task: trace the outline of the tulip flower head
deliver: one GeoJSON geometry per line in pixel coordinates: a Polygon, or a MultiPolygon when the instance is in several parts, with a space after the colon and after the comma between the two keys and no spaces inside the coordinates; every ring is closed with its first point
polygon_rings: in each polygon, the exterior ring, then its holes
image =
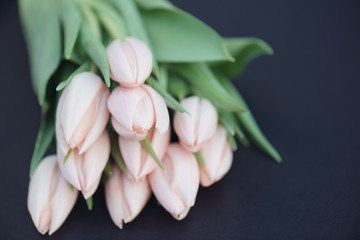
{"type": "Polygon", "coordinates": [[[122,230],[123,223],[128,223],[132,221],[141,211],[144,207],[151,195],[151,191],[148,182],[146,178],[144,180],[136,182],[131,181],[117,166],[113,166],[112,173],[110,179],[106,182],[105,187],[105,192],[106,204],[111,217],[114,223],[122,230]]]}
{"type": "MultiPolygon", "coordinates": [[[[133,181],[141,181],[151,172],[157,167],[158,167],[155,161],[148,152],[141,144],[139,141],[131,141],[119,136],[119,144],[122,155],[127,169],[130,177],[133,181]]],[[[162,136],[156,128],[151,128],[149,135],[149,139],[154,150],[159,159],[162,159],[166,151],[170,141],[170,127],[162,136]]]]}
{"type": "Polygon", "coordinates": [[[157,199],[160,203],[175,219],[180,220],[186,217],[191,207],[194,205],[199,185],[199,168],[195,156],[191,153],[187,151],[178,143],[174,143],[169,146],[162,162],[165,168],[165,170],[158,168],[153,171],[149,176],[150,186],[157,199]]]}
{"type": "Polygon", "coordinates": [[[196,96],[192,96],[184,99],[181,101],[181,105],[189,112],[191,116],[186,113],[176,112],[174,116],[174,129],[177,135],[182,146],[187,150],[191,152],[196,152],[200,150],[204,143],[206,141],[214,134],[217,126],[218,118],[217,112],[214,106],[206,99],[202,99],[196,96]]]}
{"type": "Polygon", "coordinates": [[[50,236],[53,233],[63,224],[75,204],[79,192],[75,189],[71,189],[70,185],[61,174],[57,162],[56,155],[46,157],[42,160],[35,171],[33,176],[29,184],[28,198],[27,200],[28,208],[34,224],[40,233],[44,234],[48,231],[50,236]]]}
{"type": "Polygon", "coordinates": [[[111,76],[113,80],[117,81],[121,86],[128,87],[136,87],[142,85],[151,73],[152,69],[152,55],[151,51],[147,45],[142,41],[132,37],[127,37],[124,43],[119,40],[115,40],[108,46],[107,51],[110,69],[111,76]]]}
{"type": "Polygon", "coordinates": [[[112,124],[117,133],[124,138],[129,140],[138,141],[145,139],[153,125],[158,130],[160,134],[165,134],[169,127],[169,115],[167,107],[162,97],[153,89],[147,85],[143,85],[143,86],[135,88],[118,87],[112,91],[108,101],[108,107],[112,116],[111,119],[112,124]]]}
{"type": "Polygon", "coordinates": [[[201,185],[205,187],[209,186],[218,181],[230,170],[232,163],[233,157],[233,153],[229,142],[227,138],[227,134],[225,130],[222,126],[218,126],[215,133],[209,140],[205,142],[204,146],[200,150],[204,160],[206,168],[200,166],[200,181],[201,185]]]}

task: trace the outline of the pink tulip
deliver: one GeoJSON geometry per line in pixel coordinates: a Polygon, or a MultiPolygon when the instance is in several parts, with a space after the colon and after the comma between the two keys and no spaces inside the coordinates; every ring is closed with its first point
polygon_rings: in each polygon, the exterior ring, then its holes
{"type": "Polygon", "coordinates": [[[78,149],[74,149],[69,156],[65,163],[64,162],[65,156],[68,152],[63,150],[67,148],[62,143],[58,141],[57,151],[58,157],[59,166],[61,171],[63,175],[73,186],[81,191],[85,199],[87,199],[94,194],[98,186],[101,179],[102,172],[104,169],[108,160],[110,153],[110,142],[109,135],[105,129],[98,139],[89,147],[85,153],[80,154],[78,149]]]}
{"type": "Polygon", "coordinates": [[[151,188],[157,199],[160,203],[175,219],[180,220],[186,217],[191,207],[194,205],[199,185],[199,168],[196,159],[193,154],[182,148],[180,144],[174,143],[169,146],[164,158],[162,162],[165,168],[165,170],[158,168],[148,175],[151,188]]]}
{"type": "MultiPolygon", "coordinates": [[[[130,178],[135,181],[140,181],[157,167],[157,163],[155,161],[150,155],[147,150],[143,147],[139,141],[134,141],[128,140],[119,136],[119,144],[122,155],[130,178]]],[[[153,128],[152,129],[149,134],[149,139],[155,152],[159,159],[162,159],[166,151],[170,141],[170,127],[165,134],[161,135],[157,129],[153,128]]]]}
{"type": "Polygon", "coordinates": [[[113,166],[112,173],[110,179],[106,182],[105,187],[105,192],[106,204],[111,217],[114,222],[121,230],[123,226],[123,222],[126,223],[131,222],[139,214],[146,204],[151,195],[151,191],[148,182],[146,178],[142,181],[136,182],[131,181],[128,177],[123,174],[117,166],[113,166]]]}
{"type": "Polygon", "coordinates": [[[201,185],[205,187],[209,186],[218,181],[230,170],[232,163],[233,157],[233,153],[229,142],[227,139],[227,134],[224,128],[220,126],[218,126],[215,133],[204,145],[200,150],[205,162],[205,168],[200,166],[200,181],[201,185]]]}
{"type": "Polygon", "coordinates": [[[44,234],[48,231],[50,236],[53,233],[62,225],[74,206],[79,192],[75,189],[71,189],[70,185],[61,174],[56,159],[56,154],[43,159],[38,166],[29,184],[28,198],[27,200],[28,208],[34,224],[40,233],[44,234]]]}
{"type": "MultiPolygon", "coordinates": [[[[84,153],[97,139],[104,130],[109,118],[109,113],[106,105],[109,95],[109,89],[105,86],[100,77],[90,72],[85,72],[76,75],[64,91],[60,99],[57,109],[56,135],[59,139],[60,132],[64,136],[65,141],[69,148],[73,149],[77,148],[80,154],[84,153]]],[[[68,149],[64,149],[66,152],[68,149]]]]}
{"type": "Polygon", "coordinates": [[[108,106],[109,110],[112,115],[111,121],[114,128],[120,136],[121,135],[124,139],[140,141],[146,138],[150,129],[155,125],[160,134],[165,134],[169,127],[169,115],[166,104],[161,96],[153,89],[147,85],[143,85],[143,86],[135,88],[118,87],[112,91],[108,101],[108,106]]]}
{"type": "Polygon", "coordinates": [[[136,87],[142,85],[151,73],[152,69],[152,55],[151,51],[147,45],[143,42],[135,38],[131,37],[127,37],[125,42],[120,42],[120,40],[115,40],[108,46],[107,51],[108,58],[110,67],[111,76],[115,81],[119,82],[121,86],[128,87],[136,87]]]}
{"type": "Polygon", "coordinates": [[[201,99],[196,96],[186,98],[181,101],[181,105],[189,112],[191,116],[185,113],[176,112],[174,116],[174,129],[176,133],[179,138],[181,145],[187,150],[191,152],[197,152],[203,146],[204,142],[208,140],[215,132],[217,126],[218,118],[217,112],[214,106],[206,99],[201,99]]]}

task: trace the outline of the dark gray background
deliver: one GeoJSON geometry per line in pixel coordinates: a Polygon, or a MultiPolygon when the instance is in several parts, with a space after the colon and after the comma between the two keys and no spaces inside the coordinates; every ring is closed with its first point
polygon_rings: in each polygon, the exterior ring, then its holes
{"type": "MultiPolygon", "coordinates": [[[[196,204],[184,221],[178,223],[152,199],[137,219],[120,230],[115,227],[106,211],[102,187],[94,197],[94,210],[89,213],[83,200],[79,201],[62,228],[54,234],[54,239],[152,239],[157,238],[192,239],[360,239],[360,187],[359,130],[360,116],[359,112],[360,50],[360,1],[324,1],[304,0],[300,1],[260,0],[187,1],[175,0],[175,4],[202,19],[224,36],[253,36],[262,38],[274,48],[275,54],[271,57],[262,57],[253,62],[242,77],[236,80],[236,84],[243,93],[263,130],[282,155],[285,162],[278,165],[254,148],[247,149],[241,148],[236,152],[232,169],[222,181],[207,189],[200,188],[196,204]]],[[[16,1],[2,1],[0,8],[0,66],[1,90],[0,99],[1,153],[0,182],[1,186],[0,211],[0,239],[34,239],[41,238],[33,225],[26,206],[29,164],[40,120],[40,110],[30,84],[27,54],[18,19],[16,1]]]]}

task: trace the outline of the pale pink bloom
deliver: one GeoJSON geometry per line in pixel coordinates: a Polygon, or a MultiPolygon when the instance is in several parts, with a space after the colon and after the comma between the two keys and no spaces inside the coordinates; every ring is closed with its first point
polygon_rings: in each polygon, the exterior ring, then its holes
{"type": "Polygon", "coordinates": [[[191,116],[186,113],[176,112],[174,116],[174,129],[177,135],[182,146],[187,150],[191,152],[196,152],[200,150],[204,143],[206,141],[214,134],[217,126],[218,120],[218,115],[216,110],[214,106],[206,99],[200,98],[196,96],[192,96],[184,99],[181,101],[181,105],[189,112],[191,116]]]}
{"type": "Polygon", "coordinates": [[[108,121],[109,113],[106,105],[110,93],[108,88],[104,84],[100,77],[90,72],[82,72],[84,73],[77,74],[66,88],[61,97],[57,108],[56,125],[56,134],[58,139],[61,132],[68,147],[65,151],[69,148],[73,149],[77,148],[80,154],[84,153],[96,140],[104,130],[108,121]]]}
{"type": "Polygon", "coordinates": [[[199,168],[196,159],[193,154],[183,149],[181,145],[177,143],[170,144],[162,162],[165,168],[165,170],[158,168],[148,175],[151,188],[157,199],[164,208],[177,220],[182,220],[188,213],[190,209],[194,204],[199,186],[199,168]]]}
{"type": "Polygon", "coordinates": [[[205,167],[200,166],[200,182],[202,186],[206,187],[211,185],[221,179],[230,169],[232,164],[233,158],[233,153],[229,142],[227,138],[227,134],[224,128],[219,125],[215,133],[209,140],[205,142],[204,146],[200,150],[203,157],[205,163],[205,167]]]}
{"type": "Polygon", "coordinates": [[[111,75],[112,79],[120,83],[121,86],[128,87],[136,87],[142,85],[151,73],[152,69],[152,55],[151,51],[147,45],[142,41],[132,37],[127,37],[124,43],[119,40],[115,40],[108,46],[107,51],[111,75]]]}
{"type": "Polygon", "coordinates": [[[61,174],[57,162],[56,155],[51,155],[42,160],[36,169],[33,176],[30,180],[28,194],[27,205],[34,224],[40,233],[44,234],[48,231],[50,236],[53,233],[61,226],[68,216],[72,209],[76,201],[79,192],[75,189],[72,190],[70,185],[61,174]]]}
{"type": "Polygon", "coordinates": [[[58,141],[57,151],[59,167],[63,175],[73,186],[81,191],[85,199],[87,199],[93,195],[97,188],[101,179],[102,172],[104,169],[109,158],[110,152],[110,141],[109,136],[106,130],[104,130],[94,143],[89,147],[85,153],[80,154],[78,149],[74,149],[69,156],[64,164],[64,159],[67,153],[68,152],[63,150],[66,149],[66,144],[64,148],[64,146],[61,141],[62,140],[58,141]]]}
{"type": "Polygon", "coordinates": [[[150,129],[155,125],[160,134],[165,134],[169,127],[169,115],[167,107],[162,97],[153,89],[147,85],[143,85],[140,87],[132,88],[118,87],[113,90],[108,101],[108,108],[112,116],[111,119],[112,125],[119,135],[126,139],[139,141],[146,138],[150,129]]]}
{"type": "MultiPolygon", "coordinates": [[[[156,168],[157,164],[148,152],[142,145],[141,142],[137,141],[128,140],[120,136],[119,137],[119,144],[122,155],[130,178],[135,181],[140,181],[156,168]]],[[[153,128],[151,129],[148,137],[155,152],[159,159],[162,159],[166,151],[170,141],[170,127],[162,136],[157,129],[153,128]]]]}
{"type": "Polygon", "coordinates": [[[151,192],[148,181],[146,178],[142,181],[136,182],[131,181],[118,167],[114,165],[112,171],[110,179],[106,182],[105,187],[105,192],[106,204],[111,217],[114,223],[122,230],[123,223],[128,223],[132,221],[139,214],[146,204],[151,195],[151,192]]]}

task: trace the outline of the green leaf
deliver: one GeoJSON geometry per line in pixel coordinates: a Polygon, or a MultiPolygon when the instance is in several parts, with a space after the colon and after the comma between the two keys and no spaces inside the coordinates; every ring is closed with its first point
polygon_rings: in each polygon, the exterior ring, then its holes
{"type": "Polygon", "coordinates": [[[110,80],[109,65],[106,50],[102,43],[94,34],[89,28],[89,27],[83,24],[81,28],[81,42],[84,49],[89,57],[94,61],[101,71],[104,78],[105,82],[108,87],[110,86],[110,80]]]}
{"type": "Polygon", "coordinates": [[[43,158],[54,137],[55,137],[55,122],[54,115],[53,111],[50,111],[48,105],[44,103],[42,110],[42,115],[40,128],[37,137],[34,150],[31,161],[30,168],[30,178],[32,177],[38,165],[43,158]]]}
{"type": "Polygon", "coordinates": [[[147,79],[147,83],[159,93],[164,99],[164,100],[168,107],[176,111],[183,112],[187,113],[190,117],[190,115],[184,107],[171,95],[165,90],[159,82],[152,77],[151,76],[147,79]]]}
{"type": "Polygon", "coordinates": [[[196,158],[204,169],[205,167],[205,162],[203,157],[200,151],[199,151],[195,153],[194,154],[196,158]]]}
{"type": "Polygon", "coordinates": [[[160,160],[156,154],[154,150],[148,137],[145,138],[145,139],[141,141],[142,146],[146,149],[151,156],[153,158],[160,168],[165,169],[160,160]]]}
{"type": "Polygon", "coordinates": [[[30,60],[30,68],[33,88],[37,95],[40,105],[44,105],[48,81],[57,68],[60,62],[62,53],[61,32],[61,28],[60,19],[58,15],[59,6],[58,1],[38,0],[19,0],[20,16],[27,44],[30,60]]]}
{"type": "Polygon", "coordinates": [[[145,10],[162,9],[171,9],[175,7],[169,2],[165,0],[150,0],[152,1],[146,0],[135,0],[137,4],[141,9],[145,10]]]}
{"type": "MultiPolygon", "coordinates": [[[[255,144],[266,153],[271,156],[274,160],[280,163],[282,160],[281,156],[279,154],[276,150],[267,139],[264,135],[260,129],[253,116],[250,112],[246,112],[248,113],[237,113],[236,115],[242,126],[243,126],[250,137],[255,144]]],[[[247,105],[245,101],[240,94],[232,84],[229,80],[222,82],[224,86],[229,92],[231,95],[235,97],[240,101],[247,107],[247,105]]]]}
{"type": "Polygon", "coordinates": [[[81,24],[81,20],[82,22],[81,16],[74,2],[70,0],[63,0],[62,3],[62,22],[64,30],[64,55],[66,59],[70,59],[73,50],[80,30],[81,24]]]}
{"type": "Polygon", "coordinates": [[[85,62],[78,68],[65,80],[59,83],[57,87],[56,86],[56,91],[59,91],[65,88],[71,81],[76,75],[82,72],[88,71],[90,67],[90,62],[88,61],[86,62],[85,62]]]}
{"type": "Polygon", "coordinates": [[[111,161],[109,160],[106,165],[103,172],[103,176],[102,180],[104,184],[105,183],[110,179],[112,174],[112,170],[113,166],[111,161]]]}
{"type": "Polygon", "coordinates": [[[160,62],[196,62],[222,60],[234,61],[224,44],[221,37],[211,28],[196,18],[185,12],[176,8],[172,8],[164,9],[162,8],[149,11],[143,11],[142,15],[154,48],[156,58],[160,62]]]}
{"type": "Polygon", "coordinates": [[[90,7],[87,1],[80,1],[81,4],[80,5],[84,18],[85,21],[89,28],[96,37],[101,41],[102,39],[101,29],[100,24],[95,14],[90,7]]]}
{"type": "Polygon", "coordinates": [[[176,74],[170,73],[169,76],[169,84],[168,89],[170,94],[176,97],[180,101],[190,94],[191,90],[188,85],[183,78],[176,74]]]}
{"type": "Polygon", "coordinates": [[[260,39],[254,38],[225,38],[224,42],[231,55],[235,57],[236,61],[232,63],[233,62],[218,62],[214,63],[214,68],[222,72],[229,77],[234,77],[242,74],[249,63],[258,56],[266,54],[271,55],[273,54],[273,50],[267,43],[260,39]]]}
{"type": "Polygon", "coordinates": [[[64,165],[70,156],[73,150],[74,149],[69,148],[64,158],[63,163],[64,165]]]}
{"type": "Polygon", "coordinates": [[[157,61],[156,53],[154,52],[154,48],[150,39],[148,35],[148,33],[144,25],[144,23],[141,15],[134,0],[111,0],[111,1],[114,5],[114,6],[118,8],[122,14],[127,25],[127,29],[129,29],[129,35],[137,38],[145,42],[149,47],[152,51],[153,59],[153,71],[154,73],[158,78],[159,74],[159,67],[157,61]]]}
{"type": "Polygon", "coordinates": [[[237,144],[235,139],[234,136],[232,136],[228,131],[227,133],[227,137],[229,142],[232,149],[232,151],[236,151],[237,149],[237,144]]]}
{"type": "Polygon", "coordinates": [[[117,164],[124,174],[127,174],[127,172],[125,164],[120,151],[119,146],[117,134],[116,135],[112,129],[111,129],[107,132],[109,132],[111,143],[111,155],[117,164]]]}
{"type": "Polygon", "coordinates": [[[247,110],[245,106],[236,98],[230,95],[219,82],[208,66],[204,63],[194,63],[190,64],[173,64],[172,66],[175,71],[180,75],[184,76],[185,79],[192,85],[193,89],[203,97],[207,99],[212,102],[215,106],[223,109],[228,111],[241,112],[246,112],[247,110]]]}
{"type": "Polygon", "coordinates": [[[93,208],[93,197],[92,196],[87,199],[86,200],[87,206],[89,211],[90,209],[90,212],[93,208]]]}

